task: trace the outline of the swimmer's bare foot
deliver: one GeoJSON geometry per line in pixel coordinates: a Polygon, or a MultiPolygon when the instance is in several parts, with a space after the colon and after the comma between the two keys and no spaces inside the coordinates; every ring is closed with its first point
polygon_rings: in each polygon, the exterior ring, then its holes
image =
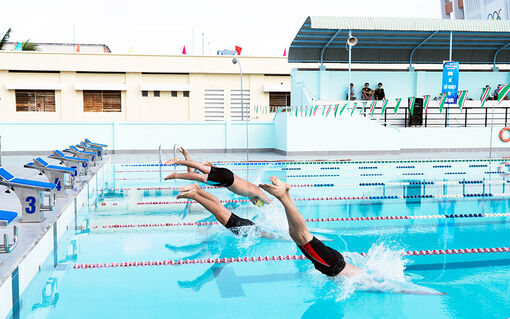
{"type": "Polygon", "coordinates": [[[180,192],[179,195],[175,198],[179,199],[184,198],[195,199],[195,198],[197,195],[198,194],[196,189],[192,189],[188,191],[180,192]]]}
{"type": "Polygon", "coordinates": [[[175,158],[170,160],[169,160],[165,162],[165,165],[169,166],[172,165],[177,164],[178,166],[179,162],[179,159],[175,158]]]}
{"type": "Polygon", "coordinates": [[[260,187],[269,193],[278,198],[280,198],[286,195],[288,195],[288,191],[290,190],[291,186],[274,176],[270,177],[271,184],[259,184],[259,188],[260,187]]]}
{"type": "Polygon", "coordinates": [[[179,189],[179,192],[187,192],[191,190],[196,190],[200,189],[200,188],[197,183],[192,183],[194,184],[184,186],[179,189]]]}
{"type": "Polygon", "coordinates": [[[175,179],[177,174],[178,173],[173,172],[175,173],[172,173],[166,177],[165,176],[164,180],[168,180],[175,179]]]}
{"type": "Polygon", "coordinates": [[[178,151],[182,153],[186,160],[189,160],[189,154],[187,150],[182,147],[180,147],[179,146],[178,151]]]}

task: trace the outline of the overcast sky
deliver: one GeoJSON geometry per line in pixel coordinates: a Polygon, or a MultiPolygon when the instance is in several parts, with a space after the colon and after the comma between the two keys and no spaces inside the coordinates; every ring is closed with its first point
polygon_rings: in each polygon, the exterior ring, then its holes
{"type": "Polygon", "coordinates": [[[32,0],[16,1],[3,1],[0,22],[0,31],[2,35],[10,27],[12,28],[11,41],[23,41],[30,38],[33,42],[73,42],[73,24],[76,43],[96,43],[107,44],[114,53],[126,53],[130,50],[134,53],[180,54],[185,44],[188,54],[202,54],[202,33],[205,33],[205,54],[215,54],[217,49],[233,49],[236,44],[243,48],[242,55],[257,56],[281,56],[306,18],[311,15],[440,18],[440,0],[315,0],[311,1],[295,0],[259,0],[255,1],[209,0],[189,0],[185,1],[153,0],[136,1],[124,0],[89,0],[85,1],[67,0],[32,0]]]}

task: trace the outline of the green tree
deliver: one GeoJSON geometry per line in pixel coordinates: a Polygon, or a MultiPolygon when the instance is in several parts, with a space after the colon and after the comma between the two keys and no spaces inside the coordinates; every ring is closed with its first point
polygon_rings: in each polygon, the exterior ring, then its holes
{"type": "Polygon", "coordinates": [[[7,42],[9,39],[11,31],[12,31],[11,28],[9,28],[0,41],[0,50],[2,50],[4,46],[7,42]]]}
{"type": "Polygon", "coordinates": [[[30,39],[29,39],[22,43],[22,51],[37,51],[38,47],[39,46],[35,43],[30,42],[30,39]]]}

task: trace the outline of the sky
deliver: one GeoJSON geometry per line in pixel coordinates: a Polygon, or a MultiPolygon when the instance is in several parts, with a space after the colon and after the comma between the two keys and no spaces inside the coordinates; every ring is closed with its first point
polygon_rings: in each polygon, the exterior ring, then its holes
{"type": "Polygon", "coordinates": [[[59,42],[72,43],[74,38],[77,43],[94,43],[107,44],[114,53],[169,54],[181,54],[184,44],[188,54],[202,54],[202,33],[204,40],[204,54],[215,54],[218,49],[234,49],[235,44],[242,47],[242,55],[253,56],[282,56],[285,48],[289,46],[307,16],[315,15],[381,17],[409,17],[440,18],[440,0],[315,0],[311,1],[295,0],[259,0],[255,1],[209,0],[189,0],[185,1],[157,0],[132,1],[128,0],[89,0],[85,1],[67,0],[26,0],[24,1],[4,1],[2,8],[3,13],[0,19],[0,35],[4,33],[9,27],[13,29],[10,40],[18,42],[29,39],[34,42],[59,42]]]}

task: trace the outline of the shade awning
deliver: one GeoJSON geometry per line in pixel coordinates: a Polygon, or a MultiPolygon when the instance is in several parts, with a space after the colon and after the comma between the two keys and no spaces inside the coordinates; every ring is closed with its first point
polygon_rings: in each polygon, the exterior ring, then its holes
{"type": "Polygon", "coordinates": [[[75,90],[80,90],[87,91],[92,90],[113,91],[126,91],[127,89],[127,84],[123,83],[116,84],[114,83],[76,83],[75,86],[75,90]]]}
{"type": "Polygon", "coordinates": [[[141,84],[140,86],[140,90],[143,91],[191,91],[191,85],[187,84],[141,84]]]}
{"type": "Polygon", "coordinates": [[[288,61],[294,63],[318,62],[343,63],[348,62],[348,51],[346,47],[349,32],[358,39],[358,43],[352,48],[352,63],[359,63],[424,63],[431,64],[440,63],[449,59],[450,33],[452,37],[452,59],[461,63],[480,64],[492,64],[495,60],[499,63],[508,63],[510,59],[510,21],[504,20],[452,20],[430,19],[394,18],[319,17],[308,17],[296,35],[289,48],[288,61]]]}
{"type": "Polygon", "coordinates": [[[62,88],[62,84],[60,83],[37,82],[6,82],[5,86],[7,90],[61,90],[62,88]]]}

